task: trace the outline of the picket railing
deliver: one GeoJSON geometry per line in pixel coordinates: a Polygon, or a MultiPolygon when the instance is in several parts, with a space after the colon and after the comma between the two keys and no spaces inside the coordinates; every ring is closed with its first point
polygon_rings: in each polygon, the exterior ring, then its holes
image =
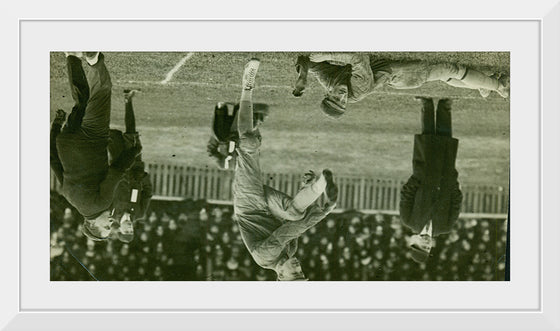
{"type": "MultiPolygon", "coordinates": [[[[153,195],[175,198],[203,199],[221,201],[232,201],[231,187],[233,176],[233,171],[223,171],[216,168],[198,168],[173,164],[147,164],[153,188],[153,195]]],[[[400,199],[400,190],[405,181],[390,179],[378,179],[344,176],[336,176],[335,181],[339,188],[339,200],[336,206],[341,209],[372,210],[398,210],[400,199]]],[[[508,189],[502,186],[480,185],[470,185],[462,183],[463,200],[462,213],[507,214],[508,200],[508,189]]],[[[301,178],[301,174],[284,174],[264,173],[264,180],[267,185],[293,196],[298,191],[301,178]]],[[[51,173],[51,189],[58,190],[59,184],[54,175],[51,173]]]]}

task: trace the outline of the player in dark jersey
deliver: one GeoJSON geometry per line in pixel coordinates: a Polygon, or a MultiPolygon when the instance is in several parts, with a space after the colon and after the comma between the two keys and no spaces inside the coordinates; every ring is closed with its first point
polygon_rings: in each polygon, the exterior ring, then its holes
{"type": "MultiPolygon", "coordinates": [[[[117,233],[119,240],[127,243],[133,240],[134,234],[134,224],[144,219],[146,215],[152,196],[152,187],[149,175],[146,171],[146,167],[141,154],[137,155],[131,168],[127,170],[123,179],[117,186],[115,196],[112,207],[112,216],[114,220],[118,222],[117,233]]],[[[139,134],[136,129],[136,121],[134,113],[132,100],[134,95],[140,91],[136,90],[124,90],[125,112],[125,132],[114,129],[110,129],[110,140],[108,148],[111,158],[116,159],[124,150],[135,147],[141,146],[139,134]]]]}
{"type": "Polygon", "coordinates": [[[106,240],[111,232],[112,222],[110,207],[113,201],[116,186],[122,180],[126,171],[132,164],[141,147],[137,146],[124,150],[118,158],[109,164],[107,152],[111,107],[111,79],[106,67],[103,54],[96,52],[67,52],[66,57],[69,80],[74,104],[72,111],[64,125],[64,111],[60,110],[52,124],[50,142],[50,161],[51,167],[61,185],[60,193],[73,205],[84,218],[83,233],[92,240],[106,240]],[[82,67],[82,57],[86,58],[87,70],[82,67]]]}

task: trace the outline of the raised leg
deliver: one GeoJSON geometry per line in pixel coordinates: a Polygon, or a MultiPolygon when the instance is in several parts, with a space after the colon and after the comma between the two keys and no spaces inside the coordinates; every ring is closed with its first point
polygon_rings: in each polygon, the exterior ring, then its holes
{"type": "Polygon", "coordinates": [[[86,136],[93,139],[104,139],[108,138],[109,132],[110,117],[111,111],[111,91],[112,85],[110,76],[105,65],[103,54],[99,54],[96,63],[88,66],[87,78],[90,88],[90,96],[83,119],[81,129],[86,136]]]}
{"type": "Polygon", "coordinates": [[[253,115],[252,92],[254,88],[256,75],[261,61],[257,59],[251,59],[245,66],[242,84],[242,91],[240,101],[240,106],[238,116],[238,131],[240,136],[253,131],[253,115]]]}
{"type": "Polygon", "coordinates": [[[66,132],[76,132],[80,127],[85,114],[86,107],[90,96],[90,91],[86,75],[82,66],[81,60],[79,57],[72,55],[68,55],[66,59],[68,76],[72,97],[74,101],[74,105],[66,123],[64,130],[66,132]]]}
{"type": "Polygon", "coordinates": [[[434,104],[432,98],[418,97],[414,98],[422,103],[421,116],[421,126],[422,134],[432,135],[436,134],[436,130],[434,120],[435,119],[434,114],[434,104]]]}
{"type": "Polygon", "coordinates": [[[452,114],[451,116],[452,101],[449,99],[440,99],[438,103],[436,114],[436,135],[443,136],[452,137],[452,114]]]}

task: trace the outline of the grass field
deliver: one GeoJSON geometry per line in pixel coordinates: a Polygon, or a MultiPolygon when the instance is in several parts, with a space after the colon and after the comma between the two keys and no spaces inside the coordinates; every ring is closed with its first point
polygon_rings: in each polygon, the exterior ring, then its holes
{"type": "MultiPolygon", "coordinates": [[[[256,55],[263,61],[257,77],[257,87],[253,94],[253,101],[268,103],[272,112],[262,128],[263,142],[261,153],[263,170],[269,172],[302,172],[308,169],[331,168],[337,174],[350,174],[380,178],[407,178],[411,172],[413,135],[419,131],[419,105],[411,98],[415,95],[454,98],[453,124],[454,136],[460,140],[457,162],[460,179],[463,183],[496,184],[507,186],[509,173],[509,145],[510,141],[509,102],[493,92],[486,100],[480,97],[478,91],[454,88],[440,82],[433,82],[415,90],[401,90],[383,89],[358,103],[350,105],[346,115],[336,122],[322,115],[318,106],[323,96],[322,89],[314,78],[310,77],[308,89],[301,98],[292,97],[291,92],[296,75],[294,68],[296,53],[194,53],[166,84],[161,83],[169,71],[188,53],[127,53],[107,52],[106,61],[113,83],[112,127],[124,128],[124,107],[122,93],[123,88],[141,88],[143,93],[134,99],[138,129],[142,137],[144,159],[149,162],[180,163],[195,166],[214,166],[205,153],[214,104],[219,101],[238,101],[243,66],[247,59],[256,55]]],[[[396,52],[392,53],[372,53],[380,57],[392,59],[420,59],[431,62],[452,61],[465,64],[486,71],[509,71],[509,53],[457,53],[396,52]]],[[[69,110],[72,105],[66,74],[64,54],[51,52],[51,120],[57,107],[69,110]]]]}

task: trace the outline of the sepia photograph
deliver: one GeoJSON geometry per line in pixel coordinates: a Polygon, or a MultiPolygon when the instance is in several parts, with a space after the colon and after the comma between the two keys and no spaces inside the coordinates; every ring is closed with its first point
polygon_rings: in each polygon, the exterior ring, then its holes
{"type": "Polygon", "coordinates": [[[510,53],[502,51],[296,52],[119,52],[114,51],[50,51],[50,281],[509,281],[510,105],[510,53]]]}

